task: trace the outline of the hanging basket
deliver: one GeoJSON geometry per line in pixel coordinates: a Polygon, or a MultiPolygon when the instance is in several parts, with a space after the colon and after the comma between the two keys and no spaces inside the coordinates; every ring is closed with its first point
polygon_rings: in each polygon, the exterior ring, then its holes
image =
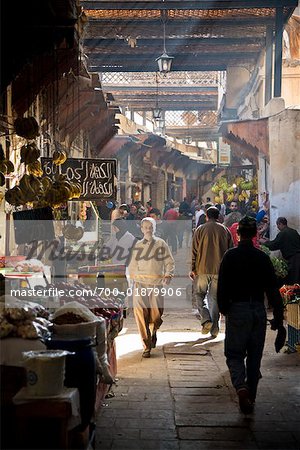
{"type": "Polygon", "coordinates": [[[39,125],[34,117],[29,117],[27,118],[17,118],[14,123],[14,128],[17,135],[29,140],[34,139],[40,135],[39,129],[39,125]]]}

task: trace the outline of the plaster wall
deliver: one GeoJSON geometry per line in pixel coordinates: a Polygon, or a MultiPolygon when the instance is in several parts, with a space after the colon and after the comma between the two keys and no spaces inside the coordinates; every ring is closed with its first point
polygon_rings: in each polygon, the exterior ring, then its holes
{"type": "Polygon", "coordinates": [[[259,154],[257,172],[258,182],[259,204],[259,206],[262,206],[264,199],[265,201],[264,194],[268,192],[269,192],[270,182],[270,168],[269,164],[264,156],[260,155],[259,154]]]}
{"type": "Polygon", "coordinates": [[[227,73],[226,96],[226,108],[236,108],[239,94],[242,89],[247,83],[249,81],[249,77],[250,73],[248,69],[240,67],[232,66],[227,68],[227,73]]]}
{"type": "MultiPolygon", "coordinates": [[[[284,61],[282,69],[282,92],[280,98],[272,98],[268,105],[264,105],[264,100],[265,96],[264,92],[265,88],[265,69],[263,61],[258,73],[257,78],[250,92],[246,95],[238,109],[238,115],[240,119],[250,119],[260,117],[266,117],[278,113],[279,109],[275,110],[273,105],[271,110],[267,108],[270,102],[278,102],[278,108],[280,101],[282,102],[281,109],[288,108],[300,108],[300,64],[291,65],[286,61],[284,61]]],[[[272,93],[273,91],[274,76],[272,82],[272,93]]],[[[228,106],[228,100],[226,106],[228,106]]]]}
{"type": "Polygon", "coordinates": [[[300,64],[295,67],[287,67],[283,66],[282,89],[282,97],[284,98],[286,107],[295,107],[300,108],[300,64]]]}
{"type": "Polygon", "coordinates": [[[271,228],[271,238],[274,238],[278,231],[276,228],[276,217],[283,216],[287,218],[289,226],[300,231],[300,110],[294,110],[286,109],[280,113],[269,118],[269,140],[270,162],[270,200],[271,206],[270,210],[271,228]]]}

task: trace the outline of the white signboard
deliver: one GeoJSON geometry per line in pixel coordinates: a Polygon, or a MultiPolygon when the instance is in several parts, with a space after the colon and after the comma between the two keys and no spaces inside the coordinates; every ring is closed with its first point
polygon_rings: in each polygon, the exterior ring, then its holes
{"type": "Polygon", "coordinates": [[[218,164],[221,165],[230,165],[231,159],[231,150],[230,146],[222,141],[222,138],[219,138],[218,158],[218,164]]]}

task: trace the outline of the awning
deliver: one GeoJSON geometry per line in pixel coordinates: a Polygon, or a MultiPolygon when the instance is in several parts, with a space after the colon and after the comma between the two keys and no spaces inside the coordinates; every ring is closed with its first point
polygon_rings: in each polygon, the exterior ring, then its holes
{"type": "Polygon", "coordinates": [[[153,148],[159,146],[163,147],[167,141],[165,139],[159,136],[152,133],[141,133],[143,134],[125,135],[119,135],[112,138],[101,150],[100,157],[112,157],[117,155],[119,151],[124,150],[132,151],[137,150],[141,148],[145,150],[153,148]]]}
{"type": "Polygon", "coordinates": [[[116,136],[109,140],[109,142],[102,148],[99,156],[102,157],[115,157],[117,154],[123,147],[134,143],[130,140],[129,136],[116,136]]]}
{"type": "Polygon", "coordinates": [[[264,118],[262,119],[225,122],[221,125],[220,130],[224,141],[231,145],[237,144],[241,148],[243,148],[248,151],[251,151],[256,158],[259,152],[268,158],[269,156],[269,139],[268,118],[264,118]]]}

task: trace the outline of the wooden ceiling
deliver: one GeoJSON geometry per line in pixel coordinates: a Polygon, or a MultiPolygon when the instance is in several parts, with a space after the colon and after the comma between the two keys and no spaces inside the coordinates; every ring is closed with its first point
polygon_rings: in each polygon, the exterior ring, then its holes
{"type": "MultiPolygon", "coordinates": [[[[9,1],[2,1],[0,15],[1,24],[0,29],[1,62],[0,69],[1,94],[5,91],[8,85],[19,76],[26,65],[32,65],[40,55],[48,56],[48,61],[45,60],[45,67],[39,65],[38,73],[34,73],[34,91],[38,90],[43,83],[43,78],[48,77],[51,70],[50,58],[57,49],[62,49],[61,55],[63,65],[69,65],[72,58],[74,63],[70,67],[76,66],[78,50],[79,30],[81,19],[78,9],[78,0],[26,0],[16,3],[9,1]]],[[[23,87],[23,94],[32,89],[31,77],[29,78],[23,87]]]]}
{"type": "MultiPolygon", "coordinates": [[[[251,70],[255,65],[266,44],[266,31],[271,28],[275,30],[276,8],[282,8],[285,23],[298,5],[298,0],[206,0],[202,1],[180,0],[119,1],[115,0],[81,0],[81,4],[88,19],[83,40],[84,52],[87,57],[89,71],[118,76],[132,75],[131,83],[113,83],[101,82],[105,93],[110,95],[111,105],[118,105],[137,111],[149,111],[155,107],[158,99],[159,107],[165,111],[206,113],[215,112],[218,107],[218,85],[194,84],[188,81],[178,84],[172,78],[180,77],[183,73],[191,73],[191,79],[195,78],[196,73],[208,73],[226,71],[227,67],[232,65],[243,66],[251,70]],[[158,96],[155,78],[151,85],[146,81],[138,83],[132,82],[138,73],[143,74],[155,73],[158,69],[156,59],[164,52],[164,24],[166,52],[173,57],[172,72],[165,78],[171,80],[170,85],[160,84],[158,96]]],[[[169,135],[182,139],[188,136],[196,140],[212,140],[218,138],[218,128],[216,123],[208,123],[202,126],[203,121],[199,121],[193,126],[170,124],[165,128],[169,135]]]]}
{"type": "Polygon", "coordinates": [[[211,113],[217,110],[218,104],[218,92],[219,74],[215,72],[175,72],[171,71],[167,77],[154,72],[141,72],[105,73],[100,76],[103,90],[111,106],[121,106],[123,110],[136,111],[142,115],[147,112],[146,116],[148,120],[152,120],[152,110],[158,107],[164,111],[166,134],[181,139],[189,136],[199,141],[208,140],[207,136],[211,137],[216,135],[216,115],[211,113]],[[207,117],[213,120],[207,121],[207,117]]]}
{"type": "Polygon", "coordinates": [[[166,45],[167,53],[174,57],[172,71],[225,71],[228,65],[241,64],[254,64],[265,45],[266,26],[275,24],[276,8],[283,7],[285,21],[288,19],[297,5],[297,0],[244,0],[232,1],[220,0],[192,1],[186,0],[146,1],[82,0],[81,3],[89,20],[85,33],[84,50],[88,58],[90,71],[101,72],[145,72],[158,70],[155,60],[163,52],[163,21],[166,28],[166,45]]]}

